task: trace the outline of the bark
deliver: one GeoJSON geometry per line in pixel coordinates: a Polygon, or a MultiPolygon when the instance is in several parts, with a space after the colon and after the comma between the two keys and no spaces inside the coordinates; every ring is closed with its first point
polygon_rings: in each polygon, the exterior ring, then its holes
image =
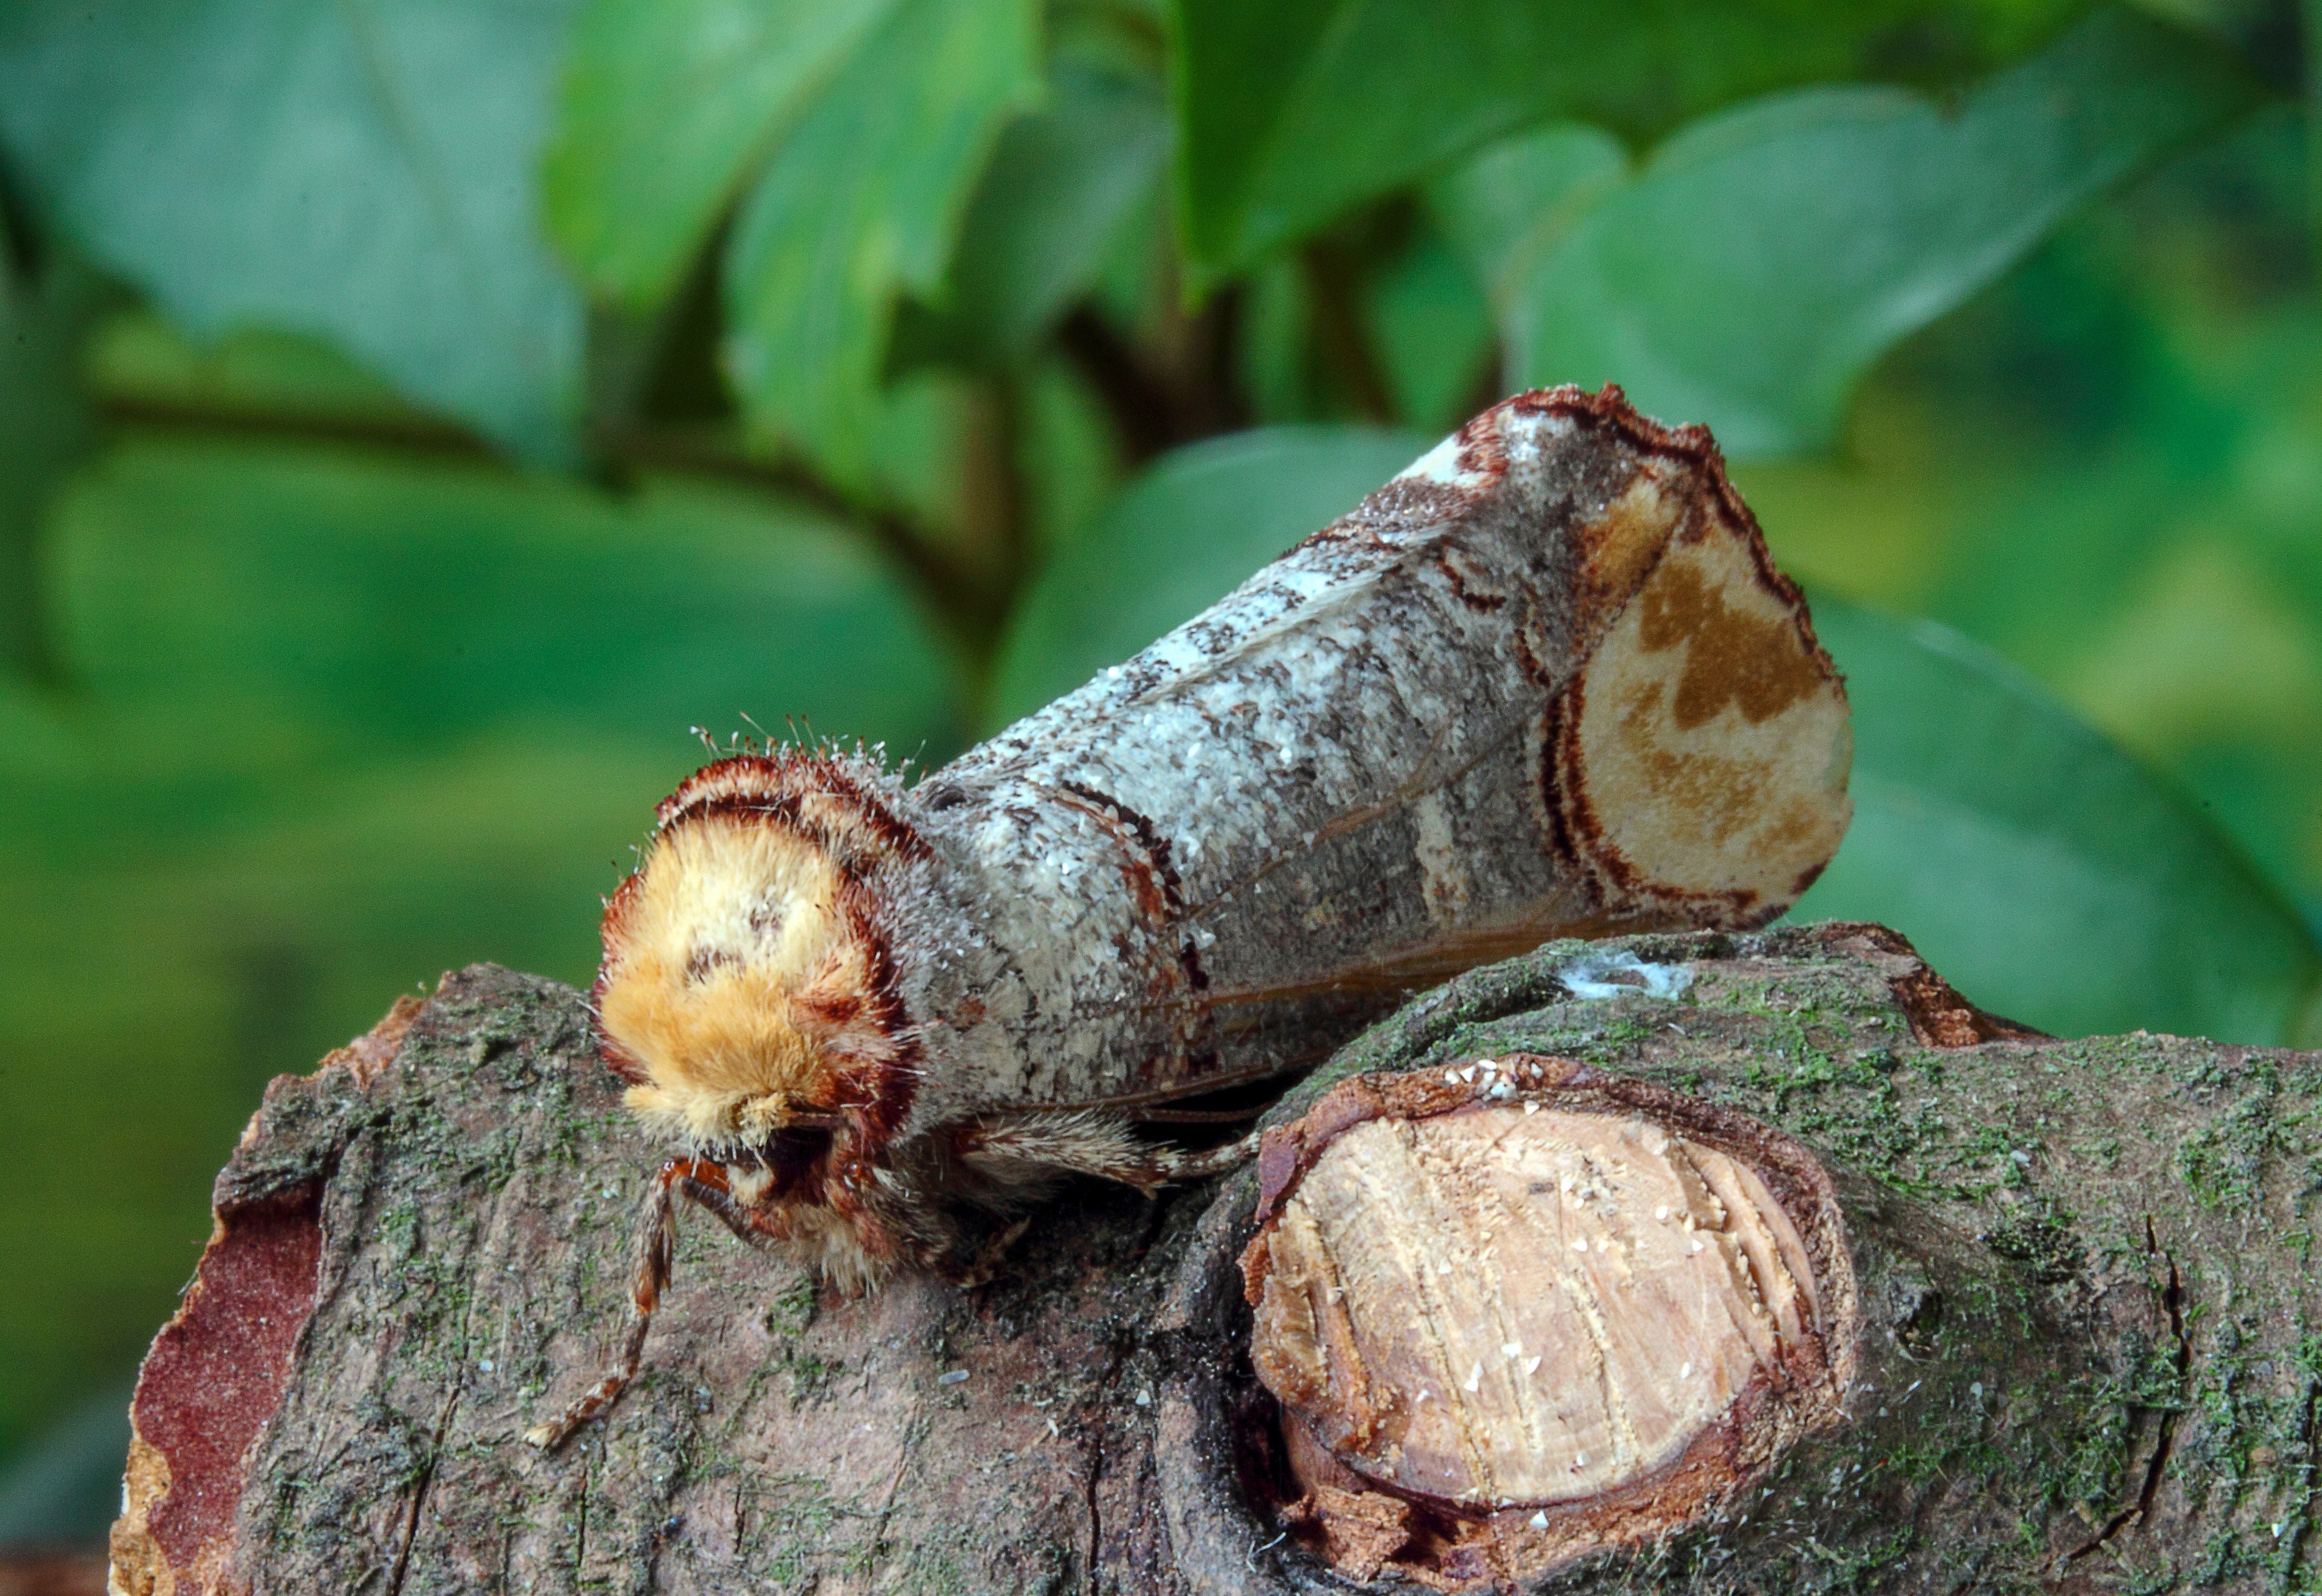
{"type": "Polygon", "coordinates": [[[622,1320],[632,1211],[662,1153],[623,1118],[578,993],[487,966],[468,970],[308,1077],[277,1080],[215,1189],[219,1228],[187,1301],[148,1357],[112,1578],[120,1591],[1235,1591],[1261,1596],[1348,1589],[1331,1555],[1387,1589],[2290,1591],[2315,1586],[2312,1474],[2322,1309],[2306,1263],[2322,1168],[2322,1056],[2144,1035],[2062,1043],[2026,1038],[1963,1003],[1888,932],[1833,926],[1559,944],[1439,988],[1356,1042],[1272,1112],[1284,1126],[1349,1076],[1537,1053],[1763,1124],[1812,1152],[1841,1212],[1860,1308],[1842,1412],[1657,1539],[1531,1564],[1423,1506],[1397,1531],[1360,1480],[1318,1482],[1252,1368],[1241,1254],[1252,1236],[1257,1171],[1144,1199],[1091,1182],[1044,1208],[992,1285],[964,1290],[916,1276],[849,1300],[702,1222],[687,1226],[642,1377],[607,1417],[549,1455],[517,1439],[597,1369],[622,1320]]]}

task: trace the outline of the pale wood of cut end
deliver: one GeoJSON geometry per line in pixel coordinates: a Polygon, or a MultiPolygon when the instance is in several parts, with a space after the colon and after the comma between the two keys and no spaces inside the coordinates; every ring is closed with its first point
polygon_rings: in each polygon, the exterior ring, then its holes
{"type": "Polygon", "coordinates": [[[1263,1379],[1346,1464],[1392,1486],[1477,1507],[1545,1504],[1594,1496],[1667,1467],[1787,1349],[1821,1329],[1812,1269],[1792,1221],[1746,1163],[1630,1115],[1550,1109],[1513,1102],[1421,1120],[1371,1119],[1336,1137],[1284,1205],[1274,1237],[1252,1354],[1263,1379]]]}

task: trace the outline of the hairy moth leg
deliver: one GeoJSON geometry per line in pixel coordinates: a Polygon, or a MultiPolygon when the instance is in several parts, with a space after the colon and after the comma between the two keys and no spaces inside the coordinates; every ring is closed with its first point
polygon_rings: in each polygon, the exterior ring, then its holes
{"type": "Polygon", "coordinates": [[[708,1160],[675,1157],[663,1163],[638,1213],[630,1304],[619,1352],[607,1373],[554,1419],[527,1429],[525,1440],[544,1450],[554,1450],[581,1425],[610,1407],[635,1376],[651,1322],[671,1278],[675,1235],[675,1199],[681,1196],[713,1215],[733,1234],[756,1247],[771,1239],[754,1215],[734,1198],[724,1164],[708,1160]]]}
{"type": "MultiPolygon", "coordinates": [[[[1060,1175],[1085,1174],[1128,1184],[1150,1199],[1163,1184],[1202,1178],[1236,1166],[1257,1154],[1259,1141],[1256,1131],[1218,1148],[1194,1154],[1145,1143],[1118,1114],[1051,1112],[983,1118],[960,1132],[954,1152],[985,1184],[978,1201],[1001,1208],[1036,1201],[1060,1175]]],[[[952,1250],[959,1238],[929,1247],[923,1257],[941,1276],[955,1285],[974,1286],[988,1283],[1003,1256],[1030,1226],[1025,1216],[983,1241],[963,1258],[952,1250]]],[[[1246,1116],[1202,1114],[1187,1117],[1202,1121],[1246,1116]]]]}
{"type": "Polygon", "coordinates": [[[1122,1116],[1101,1113],[1032,1113],[982,1121],[962,1140],[961,1155],[971,1166],[998,1185],[1036,1190],[1058,1173],[1084,1173],[1129,1185],[1149,1197],[1164,1184],[1202,1178],[1236,1166],[1257,1154],[1259,1135],[1256,1131],[1218,1148],[1194,1154],[1143,1141],[1122,1116]]]}

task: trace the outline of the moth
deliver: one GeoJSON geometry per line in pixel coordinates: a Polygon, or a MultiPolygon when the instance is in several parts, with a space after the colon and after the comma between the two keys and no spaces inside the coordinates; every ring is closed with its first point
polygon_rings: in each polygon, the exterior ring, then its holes
{"type": "Polygon", "coordinates": [[[595,1002],[605,1062],[627,1082],[628,1109],[674,1150],[644,1199],[628,1327],[609,1373],[530,1439],[552,1446],[612,1400],[633,1375],[669,1268],[677,1200],[701,1206],[745,1241],[786,1248],[836,1281],[865,1287],[904,1267],[977,1279],[1043,1190],[1071,1173],[1153,1188],[1224,1168],[1248,1146],[1191,1153],[1154,1134],[1192,1099],[1294,1076],[1416,990],[1553,938],[1676,926],[1757,927],[1778,915],[1817,877],[1847,827],[1851,741],[1843,685],[1703,428],[1662,428],[1607,388],[1532,391],[1491,408],[1195,619],[911,786],[865,754],[784,748],[718,760],[665,799],[639,866],[608,903],[595,1002]]]}

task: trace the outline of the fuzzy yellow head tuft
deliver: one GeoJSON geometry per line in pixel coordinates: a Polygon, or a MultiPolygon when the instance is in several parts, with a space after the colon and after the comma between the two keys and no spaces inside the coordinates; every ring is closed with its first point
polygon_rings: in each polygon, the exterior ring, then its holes
{"type": "Polygon", "coordinates": [[[599,1017],[607,1040],[635,1062],[647,1078],[626,1094],[630,1108],[673,1139],[700,1148],[758,1143],[800,1115],[824,1114],[845,1105],[839,1060],[832,1052],[832,1018],[853,1011],[851,997],[867,987],[871,951],[844,904],[845,879],[827,852],[799,831],[750,814],[708,814],[687,818],[663,832],[608,917],[599,1017]]]}

